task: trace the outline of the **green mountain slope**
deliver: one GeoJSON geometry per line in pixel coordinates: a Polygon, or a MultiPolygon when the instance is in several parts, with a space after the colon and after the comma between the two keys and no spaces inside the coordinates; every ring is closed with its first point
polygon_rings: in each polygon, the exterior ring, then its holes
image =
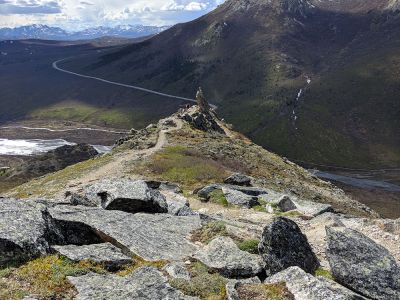
{"type": "Polygon", "coordinates": [[[64,67],[116,81],[140,85],[144,87],[188,97],[193,96],[193,92],[200,84],[205,90],[209,100],[219,106],[219,113],[236,128],[267,148],[293,159],[310,162],[349,166],[378,167],[400,165],[400,154],[399,121],[400,117],[399,84],[400,15],[398,1],[358,0],[345,1],[311,0],[275,0],[271,1],[251,0],[230,0],[209,14],[192,22],[178,25],[145,42],[128,46],[118,51],[78,59],[65,63],[64,67]]]}

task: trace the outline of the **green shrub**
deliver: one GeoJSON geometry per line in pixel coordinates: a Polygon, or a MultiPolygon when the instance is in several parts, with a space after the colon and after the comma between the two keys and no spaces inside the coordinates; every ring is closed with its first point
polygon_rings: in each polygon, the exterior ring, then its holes
{"type": "Polygon", "coordinates": [[[213,191],[209,194],[209,201],[213,203],[221,205],[227,207],[229,206],[229,204],[224,194],[221,189],[217,189],[213,191]]]}
{"type": "Polygon", "coordinates": [[[250,239],[249,240],[245,240],[239,243],[238,246],[240,250],[248,252],[254,254],[258,254],[258,246],[259,242],[258,240],[250,239]]]}
{"type": "Polygon", "coordinates": [[[152,160],[148,165],[150,170],[164,180],[180,183],[184,185],[192,185],[201,183],[218,182],[222,181],[227,175],[227,174],[223,167],[212,159],[202,156],[193,150],[190,150],[182,146],[169,146],[164,149],[155,155],[152,160]]]}
{"type": "Polygon", "coordinates": [[[195,262],[189,267],[189,271],[191,274],[191,280],[179,279],[174,279],[170,280],[170,285],[180,290],[185,294],[191,296],[199,297],[206,300],[226,300],[226,292],[225,287],[228,281],[219,274],[210,274],[208,269],[205,265],[200,262],[195,262]]]}

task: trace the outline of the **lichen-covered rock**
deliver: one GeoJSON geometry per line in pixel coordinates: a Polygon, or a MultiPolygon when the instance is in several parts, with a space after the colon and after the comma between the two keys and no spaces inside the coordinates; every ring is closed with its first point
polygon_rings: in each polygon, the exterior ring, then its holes
{"type": "Polygon", "coordinates": [[[143,212],[156,213],[165,213],[169,210],[164,196],[161,195],[159,191],[152,189],[143,181],[134,181],[122,178],[117,179],[104,179],[86,187],[84,189],[82,193],[70,193],[69,196],[72,204],[77,205],[83,205],[97,207],[101,207],[108,210],[119,210],[131,213],[143,212]]]}
{"type": "Polygon", "coordinates": [[[77,300],[119,300],[123,299],[158,300],[165,300],[169,299],[180,300],[193,300],[198,298],[186,296],[180,291],[172,287],[168,283],[167,278],[162,275],[157,269],[150,267],[145,267],[137,270],[131,274],[125,277],[109,274],[103,275],[91,273],[78,277],[68,277],[68,280],[74,285],[78,292],[77,300]]]}
{"type": "Polygon", "coordinates": [[[200,217],[196,216],[180,217],[164,214],[132,214],[120,211],[110,211],[99,208],[86,207],[80,206],[59,206],[49,209],[51,216],[58,222],[63,222],[65,226],[77,224],[81,227],[88,227],[104,241],[109,241],[115,244],[117,243],[126,253],[139,256],[150,261],[165,260],[174,261],[182,259],[191,255],[197,250],[197,247],[187,239],[191,232],[201,227],[200,217]]]}
{"type": "Polygon", "coordinates": [[[217,119],[212,112],[206,111],[208,112],[203,112],[199,110],[197,106],[194,106],[185,111],[179,117],[188,123],[194,128],[202,131],[214,133],[225,134],[225,132],[221,126],[220,126],[216,120],[217,119]]]}
{"type": "Polygon", "coordinates": [[[167,191],[162,191],[162,194],[165,196],[168,207],[168,213],[172,215],[179,216],[184,216],[197,215],[197,213],[193,212],[190,206],[188,199],[186,198],[182,195],[169,190],[165,190],[167,191]]]}
{"type": "Polygon", "coordinates": [[[109,243],[100,243],[102,244],[97,244],[78,246],[74,245],[58,246],[54,246],[52,247],[55,251],[61,255],[66,257],[71,260],[77,262],[87,260],[102,264],[107,270],[114,271],[120,269],[124,265],[128,264],[132,262],[131,258],[123,254],[121,250],[113,245],[109,243]]]}
{"type": "Polygon", "coordinates": [[[203,187],[197,191],[196,192],[199,197],[205,199],[209,199],[211,193],[215,190],[222,190],[222,188],[238,191],[250,196],[255,196],[255,197],[268,194],[268,190],[262,188],[252,187],[241,186],[225,184],[212,184],[203,187]]]}
{"type": "Polygon", "coordinates": [[[298,267],[291,267],[266,279],[265,283],[272,284],[284,282],[289,291],[293,294],[296,300],[319,300],[323,299],[336,300],[347,300],[366,299],[341,286],[332,281],[319,277],[317,278],[305,272],[298,267]]]}
{"type": "Polygon", "coordinates": [[[243,174],[237,173],[235,173],[224,180],[224,183],[233,185],[244,186],[251,186],[251,182],[252,178],[249,176],[243,174]]]}
{"type": "Polygon", "coordinates": [[[288,195],[285,195],[281,197],[278,202],[277,205],[282,212],[285,212],[297,209],[297,207],[295,203],[288,195]]]}
{"type": "Polygon", "coordinates": [[[218,272],[227,277],[250,277],[261,273],[263,269],[262,265],[263,265],[261,257],[258,255],[248,253],[239,249],[232,239],[225,237],[217,237],[202,249],[195,253],[194,257],[206,265],[212,270],[218,272]]]}
{"type": "Polygon", "coordinates": [[[336,281],[365,296],[370,298],[391,300],[400,299],[400,268],[391,254],[384,248],[362,234],[354,230],[343,227],[327,227],[327,256],[334,277],[336,281]]]}
{"type": "Polygon", "coordinates": [[[222,191],[228,203],[234,205],[250,208],[259,204],[258,199],[257,197],[248,195],[236,190],[231,189],[223,187],[222,191]]]}
{"type": "Polygon", "coordinates": [[[272,220],[269,223],[264,229],[259,246],[259,252],[263,258],[267,274],[272,275],[285,269],[292,266],[297,266],[309,273],[313,273],[319,267],[319,262],[312,250],[305,235],[301,231],[297,224],[291,220],[283,217],[277,217],[272,220]]]}
{"type": "Polygon", "coordinates": [[[251,277],[253,278],[241,279],[238,280],[236,279],[229,280],[227,284],[226,285],[226,295],[228,300],[240,300],[240,297],[237,291],[237,290],[241,285],[250,284],[260,284],[261,282],[259,278],[257,277],[251,277]]]}
{"type": "Polygon", "coordinates": [[[180,262],[172,262],[165,266],[164,269],[171,277],[176,279],[177,278],[186,280],[190,280],[191,277],[189,272],[184,263],[180,262]]]}
{"type": "Polygon", "coordinates": [[[302,200],[295,200],[296,209],[303,214],[308,216],[312,216],[314,217],[322,214],[328,212],[332,212],[334,211],[331,205],[327,204],[310,201],[302,200]]]}
{"type": "Polygon", "coordinates": [[[48,219],[46,207],[33,201],[19,200],[7,198],[0,198],[0,267],[13,263],[18,263],[46,254],[49,250],[48,237],[49,233],[48,224],[48,219]]]}

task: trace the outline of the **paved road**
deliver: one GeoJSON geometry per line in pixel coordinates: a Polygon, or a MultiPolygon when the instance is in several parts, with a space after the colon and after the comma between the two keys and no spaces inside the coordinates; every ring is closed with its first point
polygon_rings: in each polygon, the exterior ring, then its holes
{"type": "MultiPolygon", "coordinates": [[[[197,103],[196,100],[188,98],[173,95],[167,94],[152,90],[132,85],[125,84],[112,81],[111,81],[97,77],[85,75],[66,70],[59,67],[57,64],[71,58],[66,58],[53,62],[52,66],[55,70],[84,78],[100,81],[105,83],[119,86],[133,89],[149,93],[154,94],[165,97],[180,100],[187,101],[197,103]]],[[[213,108],[217,108],[213,105],[212,106],[213,108]]]]}

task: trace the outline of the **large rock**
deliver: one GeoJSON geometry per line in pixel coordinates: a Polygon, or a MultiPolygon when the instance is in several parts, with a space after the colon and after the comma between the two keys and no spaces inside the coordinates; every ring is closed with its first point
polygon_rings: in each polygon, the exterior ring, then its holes
{"type": "Polygon", "coordinates": [[[242,192],[228,188],[222,187],[222,191],[228,203],[234,205],[250,208],[259,204],[258,199],[257,197],[248,195],[242,192]]]}
{"type": "Polygon", "coordinates": [[[119,210],[131,213],[143,212],[156,213],[165,213],[169,210],[164,196],[159,193],[159,191],[152,189],[143,181],[133,181],[128,179],[121,178],[117,179],[105,179],[97,182],[84,188],[83,193],[73,193],[68,195],[72,204],[77,205],[84,205],[88,206],[101,207],[108,210],[119,210]]]}
{"type": "Polygon", "coordinates": [[[31,201],[27,201],[5,198],[0,198],[0,267],[5,265],[24,262],[27,260],[46,254],[49,250],[49,245],[47,240],[49,236],[47,212],[45,206],[31,201]]]}
{"type": "Polygon", "coordinates": [[[202,131],[216,133],[225,134],[224,129],[218,124],[217,119],[212,112],[202,112],[197,109],[197,107],[191,107],[183,113],[180,117],[182,119],[188,123],[194,128],[202,131]]]}
{"type": "Polygon", "coordinates": [[[120,249],[109,243],[100,243],[102,244],[97,244],[78,246],[74,245],[58,246],[54,246],[52,247],[55,251],[61,255],[66,257],[71,260],[77,262],[87,260],[102,264],[105,268],[111,271],[114,271],[119,269],[123,266],[132,262],[131,258],[122,253],[120,249]]]}
{"type": "Polygon", "coordinates": [[[362,234],[354,230],[343,227],[327,227],[327,256],[335,280],[355,291],[370,298],[377,299],[385,299],[389,300],[400,299],[400,268],[391,254],[384,248],[362,234]]]}
{"type": "Polygon", "coordinates": [[[194,257],[202,262],[214,271],[218,272],[227,277],[250,277],[261,273],[263,269],[263,265],[261,257],[241,250],[237,247],[233,240],[227,237],[218,237],[212,241],[202,249],[195,253],[194,257]]]}
{"type": "Polygon", "coordinates": [[[116,300],[127,299],[150,300],[165,300],[169,299],[184,300],[193,300],[198,298],[186,296],[180,291],[172,287],[168,283],[167,278],[162,275],[157,269],[150,267],[145,267],[137,270],[131,274],[125,277],[110,274],[102,275],[91,273],[78,277],[68,277],[68,280],[74,285],[78,292],[77,300],[116,300]]]}
{"type": "Polygon", "coordinates": [[[317,216],[327,212],[333,212],[333,209],[331,205],[298,199],[287,195],[283,195],[276,204],[282,212],[288,212],[286,211],[296,210],[307,216],[317,216]]]}
{"type": "Polygon", "coordinates": [[[323,299],[336,300],[347,300],[366,299],[333,282],[321,277],[317,278],[305,272],[298,267],[291,267],[266,279],[265,283],[270,284],[275,284],[284,282],[289,291],[293,294],[296,300],[319,300],[323,299]]]}
{"type": "MultiPolygon", "coordinates": [[[[197,250],[197,247],[187,239],[191,232],[201,227],[200,217],[196,216],[180,217],[164,214],[132,214],[120,211],[110,211],[99,208],[86,207],[80,206],[59,206],[49,209],[51,216],[58,222],[62,222],[64,227],[75,226],[79,227],[83,229],[88,228],[98,235],[104,241],[109,241],[123,250],[125,254],[133,255],[137,255],[149,261],[166,260],[173,261],[182,259],[191,255],[197,250]]],[[[69,239],[66,235],[65,239],[69,239]]]]}
{"type": "Polygon", "coordinates": [[[186,216],[195,215],[198,213],[193,212],[190,206],[188,199],[186,198],[182,195],[169,190],[162,191],[162,193],[165,196],[168,207],[168,213],[177,216],[186,216]]]}
{"type": "Polygon", "coordinates": [[[319,266],[319,262],[312,250],[305,235],[304,236],[297,224],[289,219],[282,217],[277,217],[272,220],[269,223],[264,229],[259,246],[259,251],[265,263],[265,268],[268,274],[272,275],[285,269],[292,266],[297,266],[309,273],[314,273],[319,266]]]}
{"type": "Polygon", "coordinates": [[[244,186],[251,186],[251,182],[252,178],[246,175],[238,173],[235,173],[224,180],[224,183],[233,185],[244,186]]]}

